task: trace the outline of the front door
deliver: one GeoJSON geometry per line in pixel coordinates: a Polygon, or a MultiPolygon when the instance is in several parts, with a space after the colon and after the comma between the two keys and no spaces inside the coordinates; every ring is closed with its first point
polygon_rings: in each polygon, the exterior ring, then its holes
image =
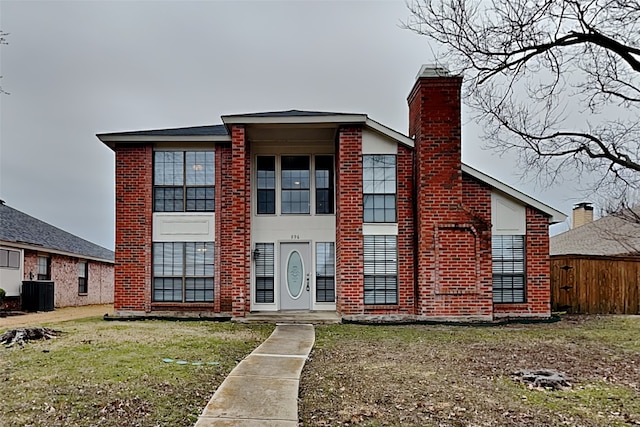
{"type": "Polygon", "coordinates": [[[280,300],[280,306],[281,310],[310,310],[311,306],[311,264],[310,243],[306,242],[288,242],[284,243],[280,243],[280,300]]]}

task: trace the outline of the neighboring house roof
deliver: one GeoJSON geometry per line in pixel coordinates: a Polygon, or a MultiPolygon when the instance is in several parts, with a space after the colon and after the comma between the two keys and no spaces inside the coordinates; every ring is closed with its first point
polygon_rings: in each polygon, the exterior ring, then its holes
{"type": "MultiPolygon", "coordinates": [[[[222,116],[223,125],[203,126],[181,128],[98,134],[98,138],[113,149],[117,142],[128,143],[162,141],[184,142],[207,141],[230,141],[227,126],[233,124],[276,125],[287,124],[293,125],[302,124],[361,124],[400,143],[410,147],[414,147],[414,140],[371,119],[366,114],[354,113],[310,111],[297,110],[278,111],[228,115],[222,116]]],[[[551,223],[557,223],[566,220],[566,215],[471,167],[463,164],[462,171],[511,197],[548,215],[551,223]]]]}
{"type": "MultiPolygon", "coordinates": [[[[613,214],[551,237],[550,242],[550,255],[583,255],[606,256],[618,256],[625,255],[636,256],[640,255],[640,223],[635,222],[630,216],[620,216],[613,214]]],[[[636,207],[634,211],[640,216],[640,207],[636,207]]]]}
{"type": "Polygon", "coordinates": [[[50,252],[113,263],[114,259],[114,252],[98,245],[90,242],[6,205],[0,202],[0,243],[5,242],[25,249],[40,250],[44,252],[50,252]]]}

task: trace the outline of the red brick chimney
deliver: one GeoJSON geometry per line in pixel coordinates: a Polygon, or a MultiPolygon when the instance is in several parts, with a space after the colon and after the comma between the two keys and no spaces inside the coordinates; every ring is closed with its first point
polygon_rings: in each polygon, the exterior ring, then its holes
{"type": "Polygon", "coordinates": [[[462,203],[461,147],[461,112],[460,99],[462,76],[452,76],[445,68],[431,65],[423,65],[408,98],[409,110],[409,136],[415,138],[415,157],[417,201],[420,208],[427,209],[444,209],[450,212],[453,205],[457,209],[462,203]]]}
{"type": "Polygon", "coordinates": [[[492,315],[491,287],[490,272],[483,265],[490,266],[490,232],[485,224],[480,224],[471,212],[463,207],[463,184],[461,166],[461,92],[462,77],[452,75],[444,68],[426,65],[422,67],[408,99],[409,109],[409,135],[415,139],[414,158],[414,173],[416,209],[416,256],[417,315],[447,319],[464,318],[490,319],[492,315]]]}

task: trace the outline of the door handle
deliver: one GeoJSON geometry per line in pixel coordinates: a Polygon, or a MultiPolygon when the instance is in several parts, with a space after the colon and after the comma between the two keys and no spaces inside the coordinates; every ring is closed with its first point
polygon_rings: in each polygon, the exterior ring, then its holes
{"type": "Polygon", "coordinates": [[[307,273],[306,276],[306,291],[309,291],[310,290],[309,281],[310,280],[309,273],[307,273]]]}

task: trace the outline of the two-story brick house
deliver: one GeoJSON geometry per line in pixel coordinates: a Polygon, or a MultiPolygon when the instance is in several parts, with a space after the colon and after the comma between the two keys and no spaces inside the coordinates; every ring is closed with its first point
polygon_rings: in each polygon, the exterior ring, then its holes
{"type": "Polygon", "coordinates": [[[116,232],[115,311],[119,316],[146,315],[224,316],[243,317],[251,312],[277,312],[332,311],[347,319],[405,319],[490,320],[500,317],[549,317],[550,313],[548,225],[565,219],[563,214],[466,165],[461,163],[460,78],[440,69],[423,67],[409,96],[409,138],[361,114],[300,111],[286,111],[222,116],[222,125],[103,134],[97,137],[116,152],[116,232]]]}

